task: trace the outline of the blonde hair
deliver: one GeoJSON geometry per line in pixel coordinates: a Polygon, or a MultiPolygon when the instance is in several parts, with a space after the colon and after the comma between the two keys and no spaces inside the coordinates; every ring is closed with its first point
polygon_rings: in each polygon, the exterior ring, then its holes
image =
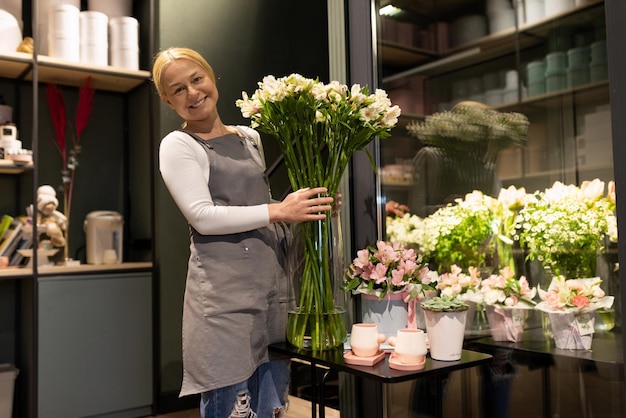
{"type": "Polygon", "coordinates": [[[216,81],[214,72],[212,68],[204,58],[197,52],[189,48],[179,47],[172,47],[158,53],[155,58],[152,69],[152,78],[158,93],[161,96],[165,95],[165,87],[162,80],[162,74],[169,64],[179,59],[185,59],[194,63],[201,67],[207,73],[215,85],[216,81]]]}

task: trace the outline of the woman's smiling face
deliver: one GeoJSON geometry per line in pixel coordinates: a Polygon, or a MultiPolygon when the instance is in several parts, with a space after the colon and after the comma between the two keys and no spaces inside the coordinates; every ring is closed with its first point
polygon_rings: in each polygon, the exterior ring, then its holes
{"type": "Polygon", "coordinates": [[[165,90],[161,97],[163,101],[176,111],[181,118],[188,122],[193,121],[201,121],[217,117],[217,103],[219,96],[217,88],[208,73],[198,65],[186,59],[177,59],[169,64],[163,72],[162,77],[164,82],[165,90]]]}

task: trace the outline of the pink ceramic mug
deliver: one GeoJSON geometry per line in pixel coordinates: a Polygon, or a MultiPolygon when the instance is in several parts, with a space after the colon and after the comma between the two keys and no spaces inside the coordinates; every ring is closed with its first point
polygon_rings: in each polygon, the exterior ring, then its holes
{"type": "Polygon", "coordinates": [[[426,341],[424,332],[420,329],[399,329],[396,336],[389,337],[389,344],[394,347],[394,356],[397,361],[404,364],[418,364],[422,363],[427,353],[426,341]]]}
{"type": "Polygon", "coordinates": [[[376,324],[357,323],[352,326],[350,338],[350,344],[352,352],[359,357],[371,357],[377,354],[379,351],[380,344],[386,340],[386,335],[378,333],[378,329],[376,324]]]}

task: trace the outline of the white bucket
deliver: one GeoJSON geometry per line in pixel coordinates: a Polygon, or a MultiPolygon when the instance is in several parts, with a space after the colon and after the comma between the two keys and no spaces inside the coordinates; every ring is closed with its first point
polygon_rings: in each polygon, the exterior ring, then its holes
{"type": "Polygon", "coordinates": [[[132,16],[132,0],[88,0],[88,10],[101,12],[107,15],[109,18],[121,16],[132,16]]]}

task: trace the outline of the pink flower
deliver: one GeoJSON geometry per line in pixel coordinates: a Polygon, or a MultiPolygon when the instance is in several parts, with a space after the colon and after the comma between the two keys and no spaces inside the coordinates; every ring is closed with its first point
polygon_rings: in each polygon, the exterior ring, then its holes
{"type": "Polygon", "coordinates": [[[365,248],[364,250],[360,250],[357,252],[357,256],[358,257],[353,260],[353,265],[358,268],[363,268],[369,265],[370,264],[369,257],[369,253],[365,248]]]}
{"type": "Polygon", "coordinates": [[[549,306],[554,309],[560,309],[565,306],[564,305],[560,300],[558,293],[554,292],[548,292],[544,295],[544,299],[548,305],[549,306]]]}
{"type": "Polygon", "coordinates": [[[386,267],[383,263],[379,263],[375,265],[374,270],[370,273],[370,278],[375,280],[378,285],[386,280],[387,265],[386,267]]]}
{"type": "Polygon", "coordinates": [[[576,307],[586,307],[590,305],[590,301],[589,300],[586,296],[582,295],[577,295],[573,297],[572,302],[576,307]]]}

